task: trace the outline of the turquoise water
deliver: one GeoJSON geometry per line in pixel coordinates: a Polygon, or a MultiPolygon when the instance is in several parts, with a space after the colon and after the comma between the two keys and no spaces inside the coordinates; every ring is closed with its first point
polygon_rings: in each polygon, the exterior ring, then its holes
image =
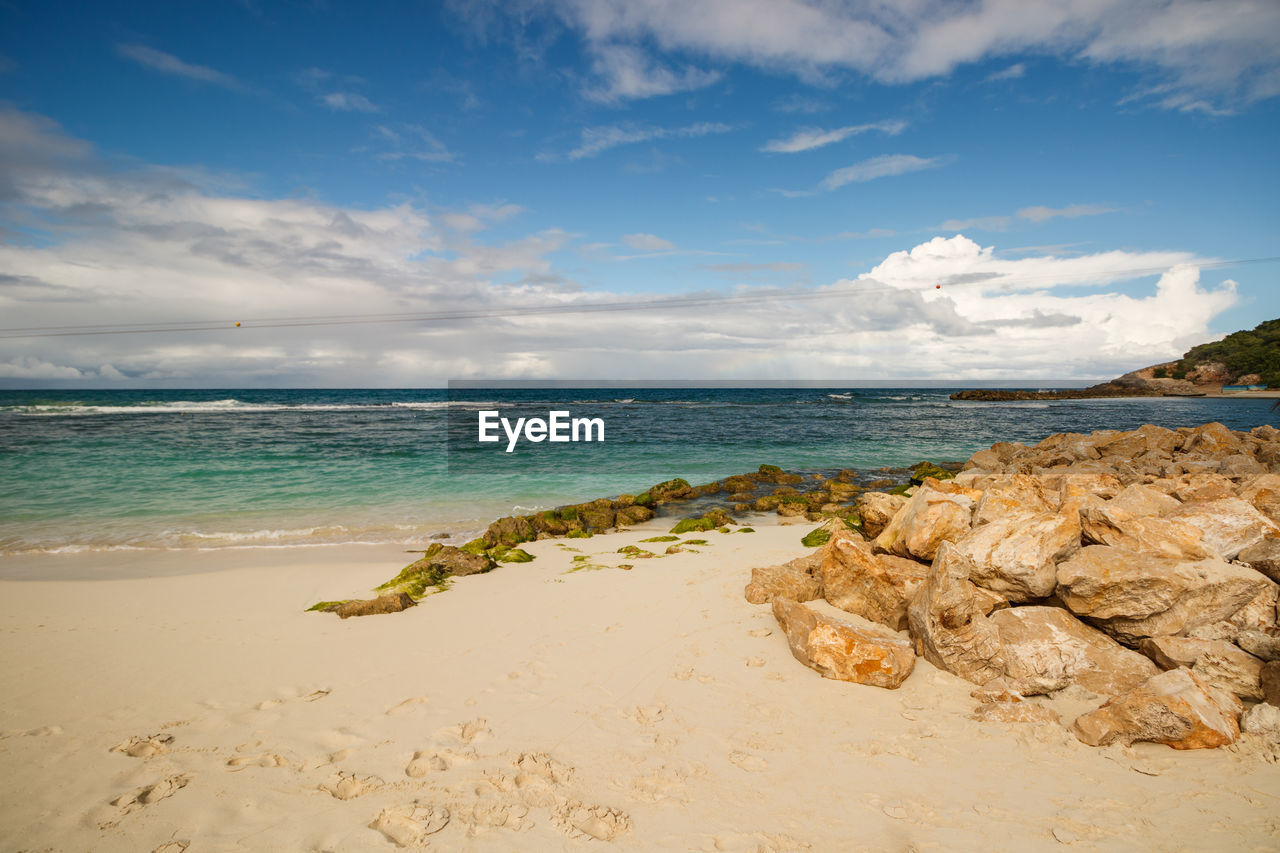
{"type": "Polygon", "coordinates": [[[423,390],[20,391],[0,393],[0,553],[118,548],[205,548],[363,542],[421,543],[436,532],[470,533],[498,516],[627,492],[676,476],[700,483],[770,463],[797,470],[855,469],[871,477],[877,468],[930,460],[960,460],[997,440],[1034,441],[1053,432],[1132,428],[1147,422],[1176,428],[1217,420],[1237,430],[1279,421],[1270,400],[1170,398],[996,404],[951,402],[948,389],[623,389],[465,391],[423,390]],[[521,444],[514,453],[475,440],[477,412],[492,407],[513,418],[561,410],[605,421],[604,443],[521,444]]]}

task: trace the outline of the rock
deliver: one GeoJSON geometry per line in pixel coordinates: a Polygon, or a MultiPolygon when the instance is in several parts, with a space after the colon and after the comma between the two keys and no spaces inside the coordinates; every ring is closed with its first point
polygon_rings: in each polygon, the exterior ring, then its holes
{"type": "Polygon", "coordinates": [[[1052,594],[1056,585],[1057,564],[1080,549],[1081,529],[1078,515],[1074,512],[1061,513],[1043,512],[1032,516],[1015,515],[1002,517],[972,529],[956,541],[957,548],[973,560],[975,566],[968,577],[974,584],[999,593],[1014,603],[1044,598],[1052,594]]]}
{"type": "Polygon", "coordinates": [[[1179,634],[1229,617],[1265,589],[1266,580],[1253,570],[1215,559],[1185,560],[1157,557],[1107,545],[1088,545],[1057,567],[1058,595],[1067,608],[1121,641],[1132,645],[1145,637],[1179,634]]]}
{"type": "Polygon", "coordinates": [[[1268,473],[1250,480],[1239,492],[1239,497],[1253,505],[1260,512],[1273,522],[1280,524],[1280,474],[1272,474],[1268,473]]]}
{"type": "Polygon", "coordinates": [[[1187,667],[1206,683],[1249,700],[1258,700],[1262,698],[1260,681],[1262,662],[1233,644],[1224,640],[1210,640],[1164,636],[1144,639],[1140,644],[1141,651],[1163,669],[1170,670],[1180,667],[1187,667]]]}
{"type": "Polygon", "coordinates": [[[1105,503],[1107,505],[1122,510],[1136,517],[1159,516],[1180,508],[1181,502],[1168,494],[1148,485],[1132,484],[1127,486],[1113,498],[1105,503]]]}
{"type": "Polygon", "coordinates": [[[434,543],[425,552],[421,559],[410,565],[407,569],[423,568],[433,566],[446,570],[450,576],[465,576],[488,572],[495,566],[494,561],[484,554],[474,554],[453,546],[434,543]]]}
{"type": "Polygon", "coordinates": [[[618,526],[622,526],[641,523],[649,520],[655,517],[655,512],[651,509],[647,507],[638,505],[623,506],[616,510],[615,523],[618,526]]]}
{"type": "Polygon", "coordinates": [[[1265,587],[1257,596],[1226,620],[1240,630],[1253,629],[1265,631],[1275,629],[1277,624],[1277,604],[1280,597],[1280,588],[1275,583],[1265,578],[1265,587]]]}
{"type": "Polygon", "coordinates": [[[1181,436],[1172,430],[1147,424],[1132,431],[1124,432],[1095,443],[1095,447],[1103,457],[1115,457],[1127,459],[1133,459],[1149,452],[1156,452],[1170,454],[1181,447],[1183,440],[1181,436]]]}
{"type": "Polygon", "coordinates": [[[1264,663],[1260,675],[1260,685],[1265,701],[1270,704],[1280,706],[1280,660],[1264,663]]]}
{"type": "Polygon", "coordinates": [[[1184,502],[1214,500],[1231,497],[1235,497],[1235,484],[1227,478],[1212,472],[1201,472],[1185,475],[1177,479],[1173,493],[1177,499],[1184,502]]]}
{"type": "Polygon", "coordinates": [[[779,565],[752,569],[751,581],[744,590],[746,600],[753,604],[765,604],[779,597],[799,602],[814,600],[822,596],[822,587],[819,572],[821,561],[820,553],[813,553],[779,565]]]}
{"type": "Polygon", "coordinates": [[[344,619],[354,616],[363,616],[399,612],[411,607],[416,606],[417,602],[405,592],[386,594],[373,599],[365,600],[352,600],[326,608],[326,612],[336,613],[340,618],[344,619]]]}
{"type": "Polygon", "coordinates": [[[1247,711],[1241,716],[1240,729],[1246,733],[1260,735],[1274,742],[1280,743],[1280,707],[1267,703],[1260,703],[1247,711]]]}
{"type": "Polygon", "coordinates": [[[1247,564],[1273,581],[1280,582],[1280,539],[1268,537],[1257,543],[1241,550],[1237,556],[1238,560],[1247,564]]]}
{"type": "Polygon", "coordinates": [[[898,557],[873,555],[868,544],[855,532],[837,528],[820,553],[821,559],[820,568],[822,595],[833,606],[898,631],[907,628],[907,610],[910,602],[923,582],[928,566],[898,557]]]}
{"type": "Polygon", "coordinates": [[[1125,487],[1115,475],[1108,473],[1071,473],[1062,477],[1058,486],[1058,505],[1062,506],[1072,499],[1095,495],[1105,500],[1117,496],[1125,487]]]}
{"type": "Polygon", "coordinates": [[[1184,451],[1188,453],[1198,453],[1202,455],[1222,457],[1240,452],[1243,446],[1239,436],[1221,423],[1213,422],[1196,427],[1190,431],[1190,435],[1184,442],[1184,451]]]}
{"type": "Polygon", "coordinates": [[[898,687],[910,674],[914,667],[915,657],[909,643],[887,628],[864,621],[848,621],[816,611],[807,605],[776,597],[773,601],[773,613],[786,636],[793,655],[802,663],[829,678],[892,689],[898,687]]]}
{"type": "Polygon", "coordinates": [[[487,547],[499,546],[512,547],[525,542],[532,541],[536,536],[536,531],[528,518],[524,517],[514,516],[499,519],[490,524],[483,538],[487,547]]]}
{"type": "Polygon", "coordinates": [[[941,542],[957,540],[969,531],[974,501],[969,495],[947,492],[935,487],[938,481],[930,480],[916,490],[910,500],[893,518],[876,538],[875,545],[883,551],[905,557],[931,561],[935,557],[941,542]]]}
{"type": "Polygon", "coordinates": [[[1268,662],[1280,660],[1280,633],[1254,629],[1246,629],[1240,631],[1235,640],[1236,645],[1245,651],[1264,662],[1268,662]]]}
{"type": "Polygon", "coordinates": [[[800,501],[785,499],[776,506],[776,514],[782,517],[797,517],[806,515],[807,511],[807,507],[805,503],[800,501]]]}
{"type": "Polygon", "coordinates": [[[984,603],[967,577],[974,566],[972,560],[949,542],[941,545],[924,581],[908,608],[909,629],[917,652],[935,666],[980,685],[1004,674],[1005,665],[997,626],[985,614],[984,603]]]}
{"type": "Polygon", "coordinates": [[[1265,537],[1280,537],[1280,527],[1263,515],[1251,504],[1238,498],[1232,497],[1209,501],[1195,501],[1184,503],[1181,507],[1165,516],[1167,520],[1185,521],[1200,528],[1204,532],[1203,540],[1204,546],[1225,559],[1233,559],[1243,550],[1262,541],[1265,537]]]}
{"type": "Polygon", "coordinates": [[[750,492],[757,488],[757,483],[752,477],[745,475],[734,475],[723,480],[722,485],[725,490],[732,492],[739,492],[741,493],[750,492]]]}
{"type": "Polygon", "coordinates": [[[1239,483],[1251,480],[1261,475],[1269,474],[1269,469],[1251,456],[1243,453],[1239,453],[1225,458],[1221,460],[1219,472],[1229,480],[1239,483]]]}
{"type": "Polygon", "coordinates": [[[896,514],[908,503],[909,499],[901,495],[892,495],[881,492],[865,492],[856,498],[855,507],[862,519],[864,531],[869,538],[874,538],[880,534],[896,514]]]}
{"type": "Polygon", "coordinates": [[[1016,474],[995,479],[987,484],[977,504],[973,522],[976,527],[998,519],[1038,514],[1053,511],[1056,507],[1056,501],[1051,499],[1043,483],[1037,478],[1023,474],[1016,474]]]}
{"type": "Polygon", "coordinates": [[[676,500],[685,500],[696,496],[696,492],[686,480],[679,478],[675,478],[655,485],[636,498],[636,502],[643,505],[660,504],[676,500]]]}
{"type": "MultiPolygon", "coordinates": [[[[1087,499],[1080,509],[1080,519],[1083,536],[1089,543],[1116,546],[1147,554],[1176,558],[1198,559],[1210,556],[1202,542],[1204,534],[1201,528],[1188,522],[1150,516],[1139,516],[1122,508],[1118,498],[1107,501],[1087,499]]],[[[1176,508],[1182,506],[1178,501],[1169,498],[1176,508]]]]}
{"type": "Polygon", "coordinates": [[[1024,695],[1053,692],[1075,683],[1100,696],[1115,696],[1137,687],[1160,670],[1143,655],[1122,646],[1106,635],[1085,625],[1061,608],[1042,606],[1025,606],[997,611],[990,618],[997,628],[1005,662],[1005,677],[1016,690],[1024,695]]]}
{"type": "Polygon", "coordinates": [[[1239,737],[1238,719],[1242,709],[1241,703],[1232,695],[1209,686],[1187,669],[1179,668],[1155,675],[1140,686],[1111,700],[1096,710],[1078,717],[1070,728],[1078,739],[1091,746],[1104,746],[1112,743],[1131,744],[1136,741],[1147,741],[1165,744],[1176,749],[1212,748],[1232,743],[1239,737]]]}

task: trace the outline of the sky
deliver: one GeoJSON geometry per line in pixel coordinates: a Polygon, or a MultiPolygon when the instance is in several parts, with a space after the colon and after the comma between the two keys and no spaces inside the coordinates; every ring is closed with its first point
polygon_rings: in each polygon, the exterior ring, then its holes
{"type": "Polygon", "coordinates": [[[0,382],[9,387],[434,387],[452,379],[724,379],[1026,381],[1102,379],[1178,356],[1191,346],[1280,315],[1280,4],[1272,0],[512,0],[505,2],[79,2],[0,0],[0,382]]]}

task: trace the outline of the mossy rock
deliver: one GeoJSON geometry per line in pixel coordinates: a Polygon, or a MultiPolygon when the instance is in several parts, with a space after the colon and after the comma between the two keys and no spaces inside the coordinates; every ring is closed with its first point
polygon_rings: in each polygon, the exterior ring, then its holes
{"type": "Polygon", "coordinates": [[[321,601],[307,608],[304,612],[324,612],[329,611],[349,602],[351,600],[341,600],[337,601],[321,601]]]}
{"type": "Polygon", "coordinates": [[[647,558],[651,558],[655,556],[653,552],[643,549],[635,545],[630,545],[617,549],[616,553],[623,554],[630,557],[638,559],[647,558]]]}
{"type": "Polygon", "coordinates": [[[665,542],[671,542],[676,541],[681,537],[673,535],[661,535],[639,540],[642,542],[648,543],[665,542]]]}
{"type": "Polygon", "coordinates": [[[519,548],[503,548],[499,547],[491,550],[489,555],[493,559],[501,563],[525,563],[533,561],[535,557],[524,550],[519,548]]]}
{"type": "Polygon", "coordinates": [[[578,518],[577,508],[574,506],[567,506],[559,509],[558,513],[563,520],[577,520],[578,518]]]}
{"type": "Polygon", "coordinates": [[[639,505],[631,505],[622,507],[617,510],[615,523],[619,526],[641,523],[650,520],[655,516],[655,512],[648,507],[639,505]]]}
{"type": "Polygon", "coordinates": [[[531,517],[531,523],[534,529],[540,534],[547,534],[551,536],[561,536],[566,534],[569,529],[568,523],[556,510],[547,510],[536,514],[531,517]]]}
{"type": "Polygon", "coordinates": [[[825,525],[814,529],[802,538],[801,544],[807,547],[812,548],[819,547],[826,544],[830,540],[831,532],[825,525]]]}
{"type": "Polygon", "coordinates": [[[780,486],[772,491],[772,495],[780,497],[794,496],[799,494],[798,490],[791,486],[780,486]]]}
{"type": "Polygon", "coordinates": [[[705,532],[716,528],[717,524],[713,521],[704,517],[698,518],[689,518],[680,520],[670,531],[673,534],[681,534],[689,532],[705,532]]]}
{"type": "Polygon", "coordinates": [[[776,476],[784,473],[782,468],[775,465],[763,464],[758,467],[758,473],[762,475],[767,475],[776,476]]]}
{"type": "Polygon", "coordinates": [[[781,484],[798,484],[804,482],[804,477],[797,474],[784,473],[777,476],[774,482],[781,484]]]}
{"type": "Polygon", "coordinates": [[[897,485],[887,490],[887,493],[893,495],[907,496],[909,490],[915,486],[911,483],[897,485]]]}
{"type": "Polygon", "coordinates": [[[485,555],[488,547],[483,538],[476,538],[459,547],[461,551],[480,556],[485,555]]]}
{"type": "Polygon", "coordinates": [[[535,539],[536,531],[528,517],[520,516],[503,517],[492,523],[486,531],[484,538],[489,547],[500,546],[511,547],[535,539]]]}
{"type": "Polygon", "coordinates": [[[751,476],[745,475],[735,475],[722,480],[722,486],[726,491],[735,492],[751,492],[757,488],[757,483],[751,476]]]}
{"type": "Polygon", "coordinates": [[[775,510],[782,501],[782,498],[770,495],[759,498],[753,504],[755,510],[761,512],[766,512],[775,510]]]}
{"type": "Polygon", "coordinates": [[[691,498],[696,496],[696,492],[687,481],[681,478],[675,478],[650,487],[647,493],[655,503],[660,503],[691,498]]]}
{"type": "Polygon", "coordinates": [[[741,513],[746,513],[754,511],[754,505],[751,503],[736,503],[732,505],[732,509],[736,512],[741,513]]]}
{"type": "Polygon", "coordinates": [[[685,551],[686,549],[680,545],[671,545],[665,550],[664,555],[672,555],[681,553],[685,551]]]}
{"type": "Polygon", "coordinates": [[[927,476],[939,480],[952,479],[956,476],[953,472],[927,461],[923,461],[911,467],[913,475],[910,481],[912,485],[920,485],[927,476]]]}
{"type": "Polygon", "coordinates": [[[895,486],[895,481],[891,479],[877,479],[867,484],[866,488],[874,490],[895,486]]]}
{"type": "Polygon", "coordinates": [[[720,493],[723,489],[721,482],[712,482],[695,487],[694,490],[698,496],[705,496],[720,493]]]}
{"type": "Polygon", "coordinates": [[[655,502],[653,496],[647,491],[635,496],[634,503],[636,506],[651,507],[655,502]]]}
{"type": "Polygon", "coordinates": [[[566,538],[575,539],[582,539],[591,538],[593,534],[587,530],[579,528],[580,529],[572,529],[566,534],[566,538]]]}
{"type": "Polygon", "coordinates": [[[709,544],[707,539],[687,539],[680,543],[681,545],[692,546],[705,546],[709,544]]]}
{"type": "Polygon", "coordinates": [[[422,560],[405,568],[394,578],[376,587],[375,590],[381,592],[404,593],[417,600],[425,596],[430,589],[441,591],[448,588],[450,573],[446,568],[435,564],[422,565],[422,560]]]}
{"type": "Polygon", "coordinates": [[[754,528],[748,527],[741,527],[735,532],[740,533],[752,533],[756,532],[754,528]]]}

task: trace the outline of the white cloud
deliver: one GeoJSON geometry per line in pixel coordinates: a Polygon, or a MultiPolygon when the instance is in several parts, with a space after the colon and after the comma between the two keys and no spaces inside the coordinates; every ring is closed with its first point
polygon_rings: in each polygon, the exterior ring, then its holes
{"type": "Polygon", "coordinates": [[[362,95],[349,92],[333,92],[322,96],[321,101],[332,110],[342,111],[379,112],[380,108],[362,95]]]}
{"type": "Polygon", "coordinates": [[[827,130],[816,128],[807,128],[799,130],[790,137],[772,140],[764,145],[761,150],[765,152],[778,153],[795,153],[811,150],[842,141],[849,137],[871,131],[878,131],[890,136],[899,134],[906,126],[906,122],[899,120],[886,120],[867,124],[853,125],[827,130]]]}
{"type": "Polygon", "coordinates": [[[1026,69],[1025,64],[1020,62],[1009,66],[1006,68],[988,75],[986,79],[991,82],[1021,78],[1025,75],[1026,69]]]}
{"type": "Polygon", "coordinates": [[[116,44],[116,49],[119,54],[146,67],[165,73],[190,79],[213,84],[232,89],[242,89],[241,84],[232,76],[208,67],[185,62],[173,55],[139,44],[122,44],[116,44]]]}
{"type": "Polygon", "coordinates": [[[675,251],[677,246],[669,241],[652,234],[644,233],[622,235],[622,241],[632,248],[644,252],[675,251]]]}
{"type": "Polygon", "coordinates": [[[380,159],[392,161],[410,159],[426,162],[453,162],[458,158],[446,145],[427,129],[418,125],[406,123],[401,123],[394,126],[384,125],[375,125],[371,130],[376,139],[388,147],[375,155],[380,159]]]}
{"type": "MultiPolygon", "coordinates": [[[[568,159],[573,160],[593,157],[614,147],[661,139],[680,138],[692,138],[729,132],[734,129],[731,125],[715,122],[701,122],[690,125],[672,128],[616,125],[585,128],[581,131],[581,141],[579,146],[568,153],[568,159]]],[[[555,159],[554,155],[542,155],[539,159],[555,159]]]]}
{"type": "Polygon", "coordinates": [[[1115,208],[1099,205],[1076,204],[1061,208],[1051,208],[1043,206],[1036,206],[1024,208],[1017,211],[1017,217],[1038,223],[1055,218],[1074,218],[1099,215],[1116,212],[1115,208]]]}
{"type": "MultiPolygon", "coordinates": [[[[805,286],[799,266],[731,259],[706,271],[751,282],[774,276],[788,287],[751,285],[684,295],[705,300],[697,306],[586,313],[544,312],[670,298],[664,294],[581,288],[554,260],[568,248],[600,253],[608,246],[578,245],[578,236],[552,227],[503,240],[485,239],[488,224],[511,221],[519,210],[506,202],[431,213],[407,203],[362,210],[303,198],[263,199],[168,170],[113,171],[48,121],[0,108],[0,185],[10,187],[5,217],[19,212],[46,240],[0,243],[0,312],[6,328],[106,324],[137,330],[151,323],[195,322],[207,331],[45,338],[0,337],[0,377],[10,382],[148,383],[180,387],[355,386],[407,387],[472,376],[651,378],[687,375],[691,363],[707,378],[981,378],[1105,377],[1169,358],[1210,337],[1210,322],[1236,300],[1231,283],[1202,287],[1196,265],[1212,261],[1181,252],[1109,252],[1063,258],[1043,253],[1011,260],[962,236],[938,238],[890,255],[863,276],[818,287],[805,286]],[[428,312],[452,315],[437,322],[396,322],[428,312]],[[38,159],[41,150],[79,155],[38,159]]],[[[625,244],[651,258],[682,251],[656,234],[626,234],[625,244]]]]}
{"type": "Polygon", "coordinates": [[[877,156],[831,172],[819,184],[820,189],[830,191],[851,183],[864,182],[884,177],[890,177],[933,168],[943,165],[944,159],[940,157],[926,158],[903,154],[877,156]]]}
{"type": "Polygon", "coordinates": [[[890,4],[879,0],[700,0],[552,0],[551,7],[592,46],[651,42],[665,50],[748,64],[768,70],[785,69],[810,80],[831,71],[849,70],[885,83],[909,82],[948,74],[961,65],[1031,53],[1048,54],[1100,65],[1120,65],[1146,72],[1170,93],[1154,102],[1169,109],[1196,109],[1195,104],[1249,103],[1280,94],[1280,56],[1274,48],[1280,37],[1280,5],[1270,0],[1063,0],[1044,2],[918,0],[890,4]]]}
{"type": "Polygon", "coordinates": [[[593,72],[600,78],[600,83],[585,90],[584,95],[591,100],[607,103],[613,103],[621,100],[642,99],[705,88],[719,81],[722,76],[718,71],[707,71],[687,66],[677,71],[654,62],[646,52],[637,47],[618,44],[608,44],[595,48],[592,63],[593,72]]]}

